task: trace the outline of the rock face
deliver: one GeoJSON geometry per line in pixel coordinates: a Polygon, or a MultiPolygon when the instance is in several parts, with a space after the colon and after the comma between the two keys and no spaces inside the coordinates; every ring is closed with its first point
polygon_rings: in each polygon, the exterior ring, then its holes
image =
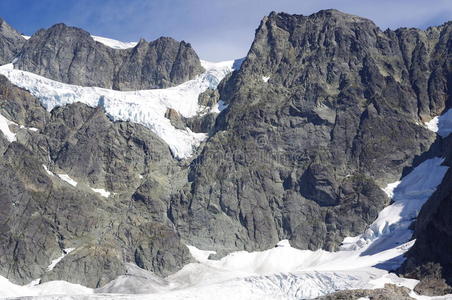
{"type": "Polygon", "coordinates": [[[43,281],[60,279],[93,287],[98,287],[125,273],[125,264],[130,262],[161,275],[166,275],[179,269],[191,259],[188,251],[166,217],[169,196],[176,187],[180,170],[166,145],[150,131],[142,126],[123,122],[111,122],[100,108],[90,108],[82,104],[75,104],[55,109],[49,114],[29,93],[10,84],[4,77],[0,77],[0,106],[2,115],[21,126],[37,128],[32,131],[25,128],[11,128],[16,131],[17,142],[8,143],[0,133],[0,208],[0,274],[17,283],[24,284],[39,277],[43,281]],[[76,248],[57,264],[53,270],[46,269],[53,260],[61,256],[64,248],[76,248]],[[75,187],[60,178],[57,174],[67,174],[78,183],[75,187]],[[107,198],[92,189],[103,189],[111,193],[107,198]]]}
{"type": "Polygon", "coordinates": [[[416,241],[414,245],[407,254],[407,259],[401,269],[401,273],[412,278],[420,279],[421,283],[415,288],[419,293],[432,296],[448,294],[452,293],[452,217],[452,137],[451,135],[442,141],[443,157],[446,157],[444,164],[449,166],[449,170],[446,174],[441,184],[433,195],[423,207],[417,219],[415,229],[415,235],[416,241]]]}
{"type": "Polygon", "coordinates": [[[390,300],[409,300],[416,299],[409,296],[410,289],[403,287],[399,287],[395,285],[391,284],[385,284],[384,288],[375,289],[371,290],[363,290],[359,289],[355,290],[341,291],[325,296],[316,298],[318,300],[352,300],[367,299],[390,300]]]}
{"type": "Polygon", "coordinates": [[[450,92],[450,71],[447,58],[452,23],[422,31],[415,29],[402,29],[382,32],[371,21],[332,10],[327,10],[308,16],[273,13],[262,21],[250,50],[239,71],[235,72],[220,90],[220,98],[230,106],[217,118],[215,130],[200,155],[191,165],[189,182],[181,192],[172,199],[170,214],[179,232],[194,245],[204,249],[216,248],[219,252],[236,248],[251,250],[269,248],[282,239],[290,239],[292,245],[304,249],[336,249],[345,236],[353,236],[363,231],[389,200],[380,188],[398,179],[402,170],[413,165],[414,158],[428,149],[435,139],[434,134],[419,124],[444,111],[450,92]]]}
{"type": "Polygon", "coordinates": [[[67,26],[63,24],[57,24],[46,30],[41,30],[34,34],[25,44],[21,50],[19,58],[15,64],[15,68],[35,73],[62,82],[85,86],[94,86],[124,90],[163,88],[179,84],[193,78],[203,71],[198,56],[187,42],[178,42],[171,38],[163,37],[151,42],[141,41],[132,49],[114,49],[93,40],[89,33],[81,29],[67,26]]]}
{"type": "Polygon", "coordinates": [[[11,63],[15,57],[26,40],[14,29],[7,24],[3,19],[0,19],[0,65],[11,63]]]}

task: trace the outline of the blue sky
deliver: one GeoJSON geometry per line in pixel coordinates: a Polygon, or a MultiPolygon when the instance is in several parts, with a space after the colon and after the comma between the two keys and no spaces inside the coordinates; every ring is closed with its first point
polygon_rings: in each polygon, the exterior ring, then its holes
{"type": "Polygon", "coordinates": [[[64,22],[69,25],[80,27],[94,34],[126,41],[135,41],[142,37],[150,41],[161,36],[168,36],[191,43],[201,58],[214,61],[232,59],[245,56],[253,39],[254,32],[263,16],[273,11],[308,15],[321,9],[334,8],[353,14],[372,19],[380,28],[416,27],[425,28],[429,26],[441,24],[452,19],[452,0],[372,0],[219,0],[0,0],[0,16],[20,32],[30,35],[40,28],[46,28],[56,23],[64,22]]]}

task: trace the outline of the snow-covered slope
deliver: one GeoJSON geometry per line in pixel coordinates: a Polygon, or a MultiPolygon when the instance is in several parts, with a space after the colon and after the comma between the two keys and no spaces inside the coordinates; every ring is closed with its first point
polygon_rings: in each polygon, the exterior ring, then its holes
{"type": "Polygon", "coordinates": [[[167,108],[173,108],[185,117],[193,117],[203,109],[198,103],[198,96],[208,88],[215,88],[227,73],[232,71],[234,61],[229,61],[217,63],[202,61],[203,66],[207,71],[194,79],[177,86],[165,89],[130,91],[119,91],[95,87],[85,87],[67,84],[51,80],[29,72],[14,69],[12,64],[5,65],[0,67],[0,74],[4,75],[14,84],[29,91],[40,100],[44,107],[50,111],[55,107],[77,102],[82,102],[93,107],[100,106],[104,107],[107,114],[114,120],[139,123],[149,128],[167,143],[175,157],[181,159],[189,157],[193,151],[207,136],[203,133],[194,133],[190,129],[180,130],[171,125],[170,121],[164,117],[167,108]]]}
{"type": "MultiPolygon", "coordinates": [[[[413,288],[417,280],[402,279],[386,271],[401,264],[403,260],[402,256],[413,244],[409,225],[417,215],[421,207],[434,191],[448,169],[441,165],[443,158],[433,158],[422,163],[397,184],[391,184],[387,192],[393,194],[393,203],[380,212],[379,216],[366,232],[359,236],[345,239],[342,249],[338,252],[299,250],[291,247],[288,241],[281,241],[275,248],[257,252],[234,252],[219,260],[208,260],[211,251],[204,251],[189,245],[190,252],[197,262],[186,265],[182,270],[164,279],[131,265],[129,275],[121,276],[100,289],[94,290],[60,281],[50,282],[42,285],[19,287],[0,277],[0,296],[48,295],[60,293],[71,295],[82,294],[107,299],[118,297],[122,299],[213,299],[299,299],[309,299],[339,290],[362,288],[380,288],[386,283],[392,283],[413,288]],[[67,292],[61,286],[68,285],[67,292]],[[58,289],[53,290],[51,285],[56,285],[58,289]]],[[[418,299],[426,299],[413,293],[418,299]]]]}
{"type": "Polygon", "coordinates": [[[94,40],[103,44],[109,47],[116,49],[126,49],[135,47],[137,44],[137,42],[124,42],[108,38],[97,36],[91,36],[94,40]]]}
{"type": "Polygon", "coordinates": [[[445,137],[452,133],[452,109],[450,109],[441,115],[436,117],[435,117],[430,121],[426,123],[425,124],[426,127],[432,131],[436,132],[436,133],[442,137],[445,137]]]}

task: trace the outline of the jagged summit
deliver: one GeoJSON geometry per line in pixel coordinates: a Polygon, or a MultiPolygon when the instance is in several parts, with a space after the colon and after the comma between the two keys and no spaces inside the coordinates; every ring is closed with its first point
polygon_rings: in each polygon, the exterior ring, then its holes
{"type": "Polygon", "coordinates": [[[189,80],[204,71],[197,55],[189,43],[177,41],[171,38],[163,37],[151,42],[141,40],[135,47],[127,49],[113,49],[96,40],[85,30],[60,23],[54,25],[47,29],[42,29],[35,33],[20,49],[17,59],[14,64],[15,68],[35,73],[61,82],[86,86],[95,86],[123,90],[130,90],[164,88],[176,85],[189,80]]]}
{"type": "Polygon", "coordinates": [[[350,14],[340,11],[336,9],[324,9],[310,15],[293,14],[289,14],[284,12],[277,12],[273,11],[267,16],[263,18],[264,23],[267,19],[278,20],[297,20],[297,22],[325,22],[329,23],[333,22],[338,26],[347,24],[348,23],[368,23],[372,24],[376,27],[373,21],[366,18],[350,14]]]}
{"type": "Polygon", "coordinates": [[[0,18],[0,65],[6,64],[11,62],[18,53],[23,44],[25,43],[26,39],[24,38],[4,20],[0,18]]]}

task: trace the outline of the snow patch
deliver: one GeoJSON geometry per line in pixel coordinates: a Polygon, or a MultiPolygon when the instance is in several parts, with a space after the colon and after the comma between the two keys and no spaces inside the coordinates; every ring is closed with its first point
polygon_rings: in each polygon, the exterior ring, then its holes
{"type": "Polygon", "coordinates": [[[271,76],[262,76],[262,78],[263,82],[267,83],[269,81],[270,77],[271,76]]]}
{"type": "Polygon", "coordinates": [[[216,251],[213,251],[201,250],[193,246],[187,245],[187,247],[189,250],[193,258],[199,262],[206,262],[211,254],[216,254],[216,251]]]}
{"type": "Polygon", "coordinates": [[[49,170],[46,165],[42,164],[44,165],[42,165],[44,169],[47,173],[48,175],[53,176],[54,176],[54,173],[49,170]]]}
{"type": "Polygon", "coordinates": [[[57,264],[67,255],[75,249],[76,248],[66,248],[65,250],[64,248],[62,255],[59,257],[51,261],[53,262],[47,267],[47,271],[52,271],[57,264]]]}
{"type": "Polygon", "coordinates": [[[2,115],[0,113],[0,130],[4,135],[9,142],[13,142],[16,141],[16,134],[11,131],[9,127],[10,125],[15,124],[14,122],[10,121],[2,115]]]}
{"type": "Polygon", "coordinates": [[[23,38],[27,40],[31,38],[31,36],[23,35],[22,36],[23,38]]]}
{"type": "Polygon", "coordinates": [[[214,113],[218,113],[218,114],[220,113],[229,106],[229,105],[223,102],[223,100],[219,100],[211,109],[211,112],[214,113]]]}
{"type": "Polygon", "coordinates": [[[35,286],[39,284],[41,280],[41,278],[38,278],[32,281],[28,284],[25,286],[31,286],[29,287],[35,286]]]}
{"type": "Polygon", "coordinates": [[[434,132],[435,132],[442,137],[447,137],[451,132],[452,134],[452,109],[448,109],[446,112],[439,116],[434,117],[433,119],[428,122],[424,124],[426,128],[434,132]]]}
{"type": "Polygon", "coordinates": [[[384,189],[383,187],[383,191],[387,194],[388,197],[392,199],[394,195],[394,189],[402,182],[400,181],[395,181],[397,182],[389,183],[384,189]]]}
{"type": "Polygon", "coordinates": [[[68,174],[57,174],[59,178],[66,182],[75,187],[78,183],[67,175],[68,174]]]}
{"type": "Polygon", "coordinates": [[[215,63],[201,61],[202,65],[206,70],[206,72],[189,81],[177,86],[165,89],[129,91],[119,91],[95,87],[84,87],[57,82],[32,73],[14,69],[12,64],[5,65],[0,67],[0,74],[4,75],[14,84],[29,91],[33,95],[39,99],[45,108],[49,111],[56,107],[78,102],[84,103],[92,107],[102,106],[110,117],[115,121],[128,121],[141,124],[147,127],[166,142],[176,158],[181,159],[189,157],[197,146],[208,137],[206,133],[194,133],[188,128],[182,130],[176,129],[164,115],[168,108],[176,110],[183,116],[188,118],[196,115],[205,109],[198,104],[198,96],[208,88],[215,89],[221,80],[233,70],[234,61],[215,63]]]}
{"type": "Polygon", "coordinates": [[[108,198],[109,197],[111,193],[110,192],[105,190],[105,189],[100,188],[100,189],[91,188],[94,192],[98,193],[102,196],[106,198],[108,198]]]}
{"type": "Polygon", "coordinates": [[[276,247],[291,247],[289,240],[281,240],[281,241],[277,243],[276,247]]]}
{"type": "Polygon", "coordinates": [[[433,119],[429,121],[424,124],[426,128],[434,132],[438,132],[439,126],[438,128],[439,118],[437,115],[436,117],[432,118],[433,119]]]}
{"type": "Polygon", "coordinates": [[[135,47],[137,44],[137,42],[124,42],[108,38],[97,36],[92,36],[94,35],[90,36],[96,41],[101,43],[111,48],[118,49],[127,49],[135,47]]]}

